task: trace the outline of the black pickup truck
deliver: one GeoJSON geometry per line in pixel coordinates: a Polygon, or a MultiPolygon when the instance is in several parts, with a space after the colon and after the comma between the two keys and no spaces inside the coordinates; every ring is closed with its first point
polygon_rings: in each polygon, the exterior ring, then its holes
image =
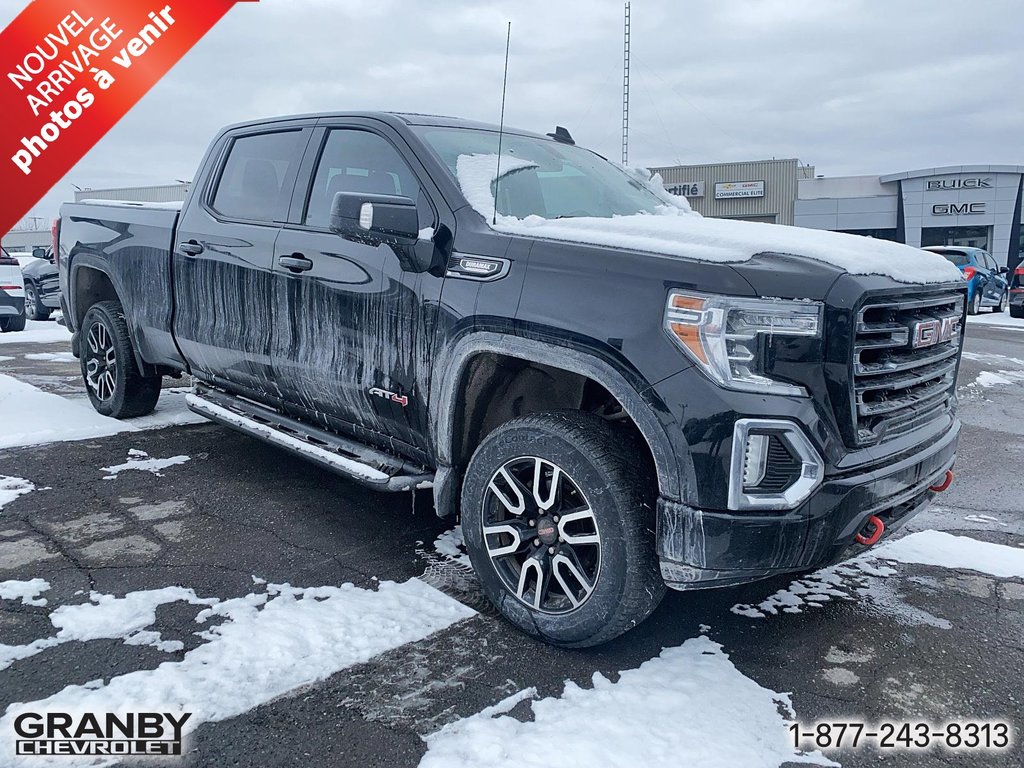
{"type": "Polygon", "coordinates": [[[89,395],[98,412],[125,419],[154,409],[164,375],[192,374],[191,409],[378,489],[401,492],[432,486],[438,515],[460,515],[466,544],[485,593],[512,624],[555,645],[586,646],[610,640],[646,618],[669,587],[685,590],[728,585],[824,565],[871,545],[919,511],[950,481],[959,430],[955,391],[967,291],[958,271],[939,256],[893,243],[781,226],[702,218],[652,180],[577,146],[564,128],[543,136],[455,119],[390,113],[337,113],[264,120],[225,128],[213,141],[183,206],[84,202],[61,208],[58,259],[63,306],[89,395]]]}

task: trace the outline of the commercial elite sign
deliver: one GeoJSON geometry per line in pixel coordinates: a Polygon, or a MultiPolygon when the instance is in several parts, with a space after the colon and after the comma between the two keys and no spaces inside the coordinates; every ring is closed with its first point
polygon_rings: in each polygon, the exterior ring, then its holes
{"type": "Polygon", "coordinates": [[[742,198],[746,198],[763,197],[765,193],[765,183],[762,179],[758,181],[728,182],[715,183],[715,199],[742,198]]]}

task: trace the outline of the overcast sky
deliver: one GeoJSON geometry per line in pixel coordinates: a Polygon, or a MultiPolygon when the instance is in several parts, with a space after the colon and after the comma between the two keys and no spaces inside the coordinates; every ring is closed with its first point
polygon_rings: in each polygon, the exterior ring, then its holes
{"type": "MultiPolygon", "coordinates": [[[[1018,0],[976,0],[956,3],[933,0],[632,0],[631,165],[659,165],[795,157],[827,175],[888,172],[965,163],[1024,163],[1024,4],[1018,0]]],[[[50,218],[76,185],[94,188],[190,180],[209,141],[221,125],[262,116],[323,110],[374,109],[448,114],[498,122],[506,20],[513,22],[506,120],[509,125],[544,132],[565,125],[577,141],[617,160],[620,154],[623,2],[598,0],[421,1],[381,0],[263,0],[239,5],[140,102],[32,212],[50,218]]],[[[24,0],[0,0],[0,26],[6,26],[24,6],[24,0]]]]}

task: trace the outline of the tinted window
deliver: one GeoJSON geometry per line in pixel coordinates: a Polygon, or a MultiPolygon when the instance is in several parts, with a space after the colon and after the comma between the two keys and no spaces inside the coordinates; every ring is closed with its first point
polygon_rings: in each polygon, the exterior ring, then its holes
{"type": "Polygon", "coordinates": [[[948,251],[941,254],[949,261],[953,264],[959,267],[965,266],[971,264],[971,259],[966,253],[960,252],[948,252],[948,251]]]}
{"type": "Polygon", "coordinates": [[[419,186],[410,168],[392,145],[382,137],[370,132],[351,129],[337,129],[329,132],[323,149],[310,192],[305,223],[310,226],[328,227],[331,207],[335,195],[339,192],[398,195],[418,200],[419,186]]]}
{"type": "Polygon", "coordinates": [[[992,256],[986,252],[983,253],[986,268],[995,271],[997,270],[997,266],[992,256]]]}
{"type": "Polygon", "coordinates": [[[285,218],[291,189],[285,189],[285,182],[299,159],[301,131],[294,130],[238,138],[233,141],[213,200],[213,209],[226,216],[257,221],[271,221],[285,218]]]}

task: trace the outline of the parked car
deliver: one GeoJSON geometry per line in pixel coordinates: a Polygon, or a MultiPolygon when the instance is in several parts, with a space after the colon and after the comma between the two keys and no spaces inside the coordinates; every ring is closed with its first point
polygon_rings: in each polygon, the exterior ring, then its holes
{"type": "Polygon", "coordinates": [[[1024,263],[1017,265],[1011,278],[1009,290],[1009,307],[1010,315],[1015,318],[1024,318],[1024,263]]]}
{"type": "Polygon", "coordinates": [[[60,308],[60,289],[58,272],[51,249],[42,250],[30,263],[22,267],[25,294],[25,314],[28,319],[42,321],[49,319],[52,312],[60,308]]]}
{"type": "Polygon", "coordinates": [[[1009,288],[1007,277],[1008,271],[1006,267],[996,265],[994,258],[986,251],[981,248],[953,246],[929,246],[924,249],[942,255],[959,268],[968,284],[968,314],[977,315],[982,307],[990,307],[993,312],[1003,312],[1008,304],[1009,288]]]}
{"type": "Polygon", "coordinates": [[[506,129],[500,143],[497,127],[454,119],[384,113],[340,113],[256,121],[227,128],[214,139],[184,204],[68,203],[60,209],[58,262],[64,311],[89,397],[98,412],[121,419],[152,411],[164,376],[190,372],[196,384],[186,400],[193,410],[382,492],[432,487],[438,515],[460,516],[469,554],[487,597],[519,629],[557,645],[578,647],[603,643],[644,620],[669,587],[685,590],[722,586],[819,567],[872,545],[918,512],[951,480],[959,430],[955,391],[967,286],[947,261],[899,244],[799,228],[702,218],[659,186],[577,146],[563,128],[547,136],[506,129]]]}
{"type": "Polygon", "coordinates": [[[19,331],[24,330],[26,323],[24,312],[24,284],[18,259],[12,255],[5,249],[0,249],[0,332],[19,331]]]}

